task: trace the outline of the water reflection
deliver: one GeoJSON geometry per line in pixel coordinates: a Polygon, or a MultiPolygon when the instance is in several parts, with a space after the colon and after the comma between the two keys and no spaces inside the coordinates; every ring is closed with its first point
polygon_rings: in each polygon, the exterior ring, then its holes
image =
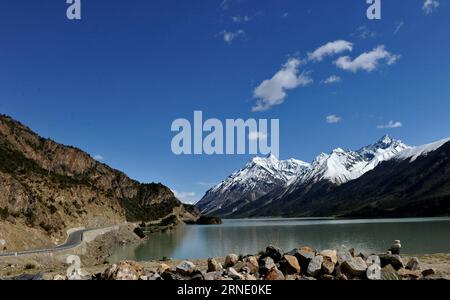
{"type": "Polygon", "coordinates": [[[141,260],[158,259],[165,257],[180,259],[191,259],[225,255],[230,252],[245,254],[255,253],[263,249],[269,244],[276,244],[287,250],[302,246],[309,246],[317,249],[338,248],[343,245],[354,248],[362,252],[383,252],[389,247],[393,240],[402,239],[404,253],[414,254],[450,252],[450,218],[419,218],[417,219],[360,220],[306,219],[287,219],[227,220],[222,225],[202,226],[183,226],[170,233],[153,234],[146,243],[136,246],[129,246],[117,249],[110,260],[115,261],[125,259],[141,260]]]}

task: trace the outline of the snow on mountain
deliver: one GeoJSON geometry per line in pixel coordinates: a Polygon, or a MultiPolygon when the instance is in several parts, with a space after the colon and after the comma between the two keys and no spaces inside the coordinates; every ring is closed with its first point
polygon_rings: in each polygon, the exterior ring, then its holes
{"type": "Polygon", "coordinates": [[[275,188],[283,186],[293,178],[301,176],[309,170],[310,164],[295,159],[283,160],[279,160],[272,154],[267,157],[255,157],[242,169],[232,174],[225,180],[214,187],[206,193],[202,200],[198,202],[196,206],[205,214],[210,213],[216,210],[228,208],[230,210],[234,210],[239,206],[254,200],[266,194],[275,188]]]}
{"type": "Polygon", "coordinates": [[[386,135],[375,143],[362,148],[356,151],[348,150],[347,151],[340,148],[335,149],[329,154],[322,153],[315,159],[309,172],[296,180],[296,184],[305,182],[314,183],[323,180],[328,180],[334,184],[339,185],[358,178],[367,172],[374,169],[377,165],[384,161],[388,160],[392,158],[402,151],[410,148],[399,140],[393,139],[386,135]]]}
{"type": "Polygon", "coordinates": [[[410,148],[403,151],[396,156],[397,159],[401,159],[403,160],[410,159],[410,162],[414,162],[417,158],[421,156],[425,156],[429,153],[434,151],[438,149],[448,142],[450,142],[450,138],[447,138],[436,142],[420,146],[410,148]]]}

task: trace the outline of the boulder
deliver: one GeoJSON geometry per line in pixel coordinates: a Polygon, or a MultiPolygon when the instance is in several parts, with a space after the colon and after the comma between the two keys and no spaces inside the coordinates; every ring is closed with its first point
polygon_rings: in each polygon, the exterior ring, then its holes
{"type": "Polygon", "coordinates": [[[320,255],[324,257],[325,258],[329,258],[334,265],[337,263],[337,251],[335,250],[324,250],[320,252],[320,255]]]}
{"type": "Polygon", "coordinates": [[[101,276],[101,280],[137,280],[143,275],[143,271],[142,267],[138,264],[134,262],[128,261],[124,261],[114,264],[104,271],[101,276]]]}
{"type": "Polygon", "coordinates": [[[404,267],[404,265],[400,255],[392,254],[381,254],[380,257],[381,266],[382,268],[388,265],[390,265],[396,270],[398,270],[404,267]]]}
{"type": "Polygon", "coordinates": [[[237,271],[233,267],[229,267],[227,270],[228,276],[233,279],[236,280],[242,280],[243,278],[243,276],[237,271]]]}
{"type": "Polygon", "coordinates": [[[434,269],[425,269],[427,270],[423,270],[422,273],[423,276],[426,277],[431,275],[435,275],[435,273],[436,273],[434,269]]]}
{"type": "Polygon", "coordinates": [[[350,250],[348,250],[344,248],[337,251],[337,261],[339,265],[340,265],[346,261],[351,260],[353,257],[349,251],[350,250]]]}
{"type": "Polygon", "coordinates": [[[410,259],[406,265],[406,269],[414,271],[417,271],[421,269],[420,262],[418,258],[416,257],[414,257],[410,259]]]}
{"type": "Polygon", "coordinates": [[[381,280],[381,268],[379,264],[373,263],[367,268],[366,275],[367,279],[372,280],[381,280]]]}
{"type": "Polygon", "coordinates": [[[54,276],[53,280],[59,280],[57,281],[63,280],[67,280],[67,277],[65,275],[61,275],[59,274],[55,276],[54,276]]]}
{"type": "Polygon", "coordinates": [[[329,275],[333,274],[335,267],[335,263],[328,257],[324,257],[322,265],[322,272],[329,275]]]}
{"type": "Polygon", "coordinates": [[[191,276],[192,274],[195,270],[195,264],[189,261],[184,261],[177,265],[176,267],[176,271],[180,274],[184,276],[191,276]]]}
{"type": "Polygon", "coordinates": [[[282,249],[278,247],[273,245],[269,245],[266,249],[266,251],[265,255],[271,258],[276,262],[280,261],[282,258],[284,253],[282,249]]]}
{"type": "Polygon", "coordinates": [[[384,280],[401,280],[401,277],[393,267],[394,266],[388,265],[381,269],[381,279],[384,280]]]}
{"type": "Polygon", "coordinates": [[[298,280],[302,277],[300,275],[296,274],[293,274],[289,275],[285,275],[285,280],[290,281],[298,280]]]}
{"type": "Polygon", "coordinates": [[[213,258],[209,258],[208,261],[208,272],[212,272],[221,271],[223,270],[222,265],[219,263],[213,258]]]}
{"type": "Polygon", "coordinates": [[[321,255],[317,255],[312,259],[308,265],[307,270],[307,274],[310,276],[315,277],[319,275],[321,271],[322,268],[323,258],[321,255]]]}
{"type": "Polygon", "coordinates": [[[315,256],[315,255],[314,251],[307,251],[299,250],[295,249],[288,254],[296,257],[302,270],[306,271],[310,262],[315,256]]]}
{"type": "Polygon", "coordinates": [[[272,258],[268,257],[266,257],[261,259],[260,259],[259,263],[260,269],[259,267],[259,272],[264,275],[265,274],[274,267],[275,267],[275,264],[272,258]]]}
{"type": "Polygon", "coordinates": [[[344,261],[341,267],[342,267],[342,271],[354,277],[360,277],[365,274],[367,269],[367,265],[365,261],[360,257],[353,257],[349,260],[344,261]]]}
{"type": "Polygon", "coordinates": [[[283,268],[285,274],[295,274],[300,273],[301,269],[301,268],[296,257],[294,256],[288,255],[284,255],[284,259],[283,268]]]}
{"type": "Polygon", "coordinates": [[[367,267],[368,266],[372,266],[370,265],[376,264],[380,266],[381,266],[381,261],[379,256],[377,255],[370,255],[366,260],[367,267]]]}
{"type": "Polygon", "coordinates": [[[259,269],[259,265],[258,260],[255,256],[249,256],[244,259],[245,265],[245,267],[249,268],[250,270],[251,271],[247,273],[254,274],[258,273],[259,269]]]}
{"type": "Polygon", "coordinates": [[[191,277],[184,276],[176,271],[174,271],[169,269],[167,270],[161,274],[162,279],[165,280],[176,280],[174,281],[189,280],[190,278],[191,277]]]}
{"type": "Polygon", "coordinates": [[[266,280],[272,281],[279,280],[285,280],[285,278],[283,274],[277,267],[274,267],[268,271],[264,278],[266,280]]]}
{"type": "Polygon", "coordinates": [[[239,257],[235,254],[228,254],[225,259],[224,267],[228,268],[229,267],[233,267],[238,261],[239,257]]]}

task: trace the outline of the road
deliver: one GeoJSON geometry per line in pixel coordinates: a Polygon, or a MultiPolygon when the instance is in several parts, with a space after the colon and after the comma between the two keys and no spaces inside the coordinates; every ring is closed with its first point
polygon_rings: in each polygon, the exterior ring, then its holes
{"type": "Polygon", "coordinates": [[[64,243],[53,248],[47,248],[28,250],[23,251],[11,252],[0,253],[0,257],[6,257],[26,255],[28,254],[47,253],[71,249],[80,245],[83,239],[83,234],[86,232],[98,229],[104,228],[106,227],[100,227],[98,228],[81,229],[74,231],[69,234],[67,239],[64,243]]]}

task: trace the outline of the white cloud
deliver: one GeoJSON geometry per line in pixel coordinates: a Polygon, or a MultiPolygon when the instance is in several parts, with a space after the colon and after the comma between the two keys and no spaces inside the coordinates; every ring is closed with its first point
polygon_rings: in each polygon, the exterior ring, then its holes
{"type": "Polygon", "coordinates": [[[425,0],[425,1],[422,8],[426,15],[430,14],[439,7],[440,3],[439,0],[425,0]]]}
{"type": "Polygon", "coordinates": [[[334,62],[338,68],[352,72],[356,72],[362,70],[369,72],[374,71],[379,65],[379,61],[385,60],[389,66],[393,64],[401,57],[399,55],[395,55],[391,53],[386,50],[384,45],[380,45],[371,51],[363,53],[359,56],[353,60],[348,56],[340,57],[334,62]]]}
{"type": "Polygon", "coordinates": [[[372,38],[376,37],[377,33],[375,31],[371,31],[366,25],[362,26],[361,26],[356,29],[355,35],[361,38],[361,39],[365,39],[372,38]]]}
{"type": "Polygon", "coordinates": [[[353,47],[353,44],[347,41],[341,40],[336,40],[338,41],[330,42],[318,48],[313,52],[312,53],[308,53],[308,56],[309,60],[316,61],[321,61],[327,56],[329,56],[341,53],[347,51],[352,51],[353,47]]]}
{"type": "Polygon", "coordinates": [[[397,24],[397,25],[394,31],[394,35],[397,34],[404,25],[405,23],[403,21],[399,21],[397,24]]]}
{"type": "Polygon", "coordinates": [[[333,114],[334,115],[330,115],[326,117],[326,122],[330,124],[336,124],[342,121],[342,118],[337,116],[333,114]]]}
{"type": "Polygon", "coordinates": [[[390,129],[399,128],[403,127],[403,125],[402,123],[397,121],[398,122],[395,122],[391,120],[388,124],[384,124],[380,125],[377,126],[378,129],[390,129]]]}
{"type": "Polygon", "coordinates": [[[177,198],[182,202],[186,204],[194,204],[199,201],[198,200],[195,192],[178,192],[174,190],[172,190],[176,198],[177,198]]]}
{"type": "Polygon", "coordinates": [[[236,23],[240,23],[249,22],[252,18],[252,17],[245,15],[243,16],[233,16],[231,17],[232,21],[236,23]]]}
{"type": "Polygon", "coordinates": [[[260,132],[254,131],[249,133],[249,140],[253,141],[258,140],[266,140],[268,136],[268,134],[263,132],[260,132]]]}
{"type": "Polygon", "coordinates": [[[93,157],[93,158],[98,161],[103,161],[104,159],[104,157],[102,155],[98,154],[93,157]]]}
{"type": "Polygon", "coordinates": [[[240,36],[244,35],[246,33],[242,30],[240,29],[238,30],[233,32],[227,31],[220,32],[218,35],[222,36],[224,41],[228,44],[231,44],[233,41],[234,40],[240,36]]]}
{"type": "Polygon", "coordinates": [[[297,58],[290,58],[276,74],[271,79],[265,80],[257,87],[255,89],[253,94],[254,98],[258,99],[256,104],[252,109],[253,112],[265,111],[276,105],[282,104],[287,95],[285,91],[294,89],[301,86],[306,86],[312,83],[313,81],[308,72],[303,72],[299,74],[299,66],[301,65],[301,61],[297,58]]]}
{"type": "Polygon", "coordinates": [[[322,83],[326,84],[330,84],[337,83],[341,82],[342,80],[339,76],[335,75],[333,75],[329,77],[322,81],[322,83]]]}

